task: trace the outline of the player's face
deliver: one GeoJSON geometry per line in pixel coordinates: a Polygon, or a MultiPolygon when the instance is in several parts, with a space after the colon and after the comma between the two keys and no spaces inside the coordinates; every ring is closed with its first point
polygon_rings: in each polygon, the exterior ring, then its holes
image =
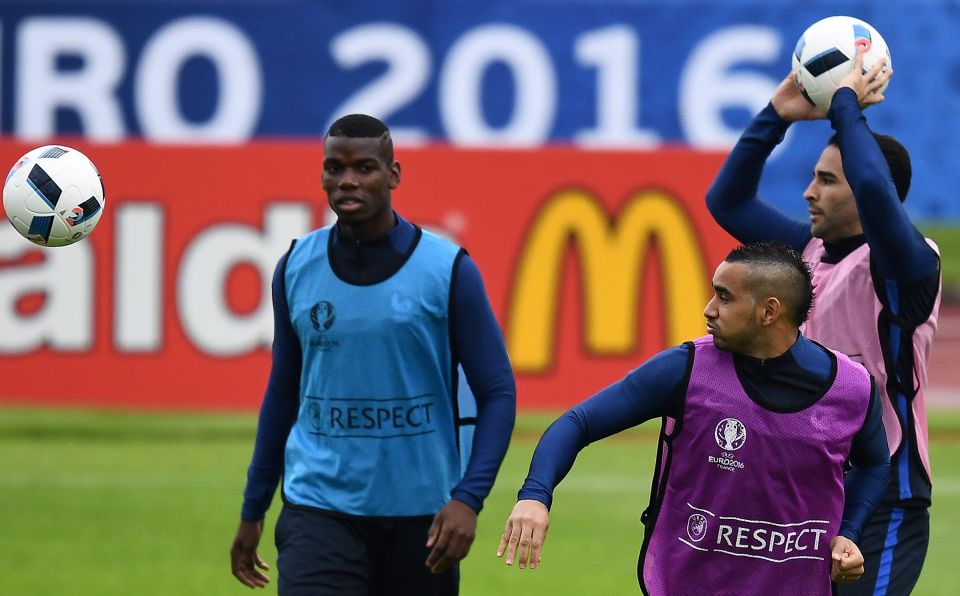
{"type": "Polygon", "coordinates": [[[718,266],[712,281],[715,293],[704,310],[708,333],[713,336],[714,345],[721,350],[750,354],[758,338],[760,329],[760,313],[749,286],[749,270],[747,265],[739,262],[731,263],[724,261],[718,266]]]}
{"type": "Polygon", "coordinates": [[[854,195],[843,173],[840,151],[836,146],[828,145],[822,153],[815,167],[813,179],[804,194],[810,216],[812,235],[826,242],[833,242],[843,238],[863,234],[854,195]]]}
{"type": "Polygon", "coordinates": [[[381,140],[376,138],[327,137],[324,144],[324,155],[322,185],[331,208],[335,212],[342,227],[359,239],[373,238],[385,234],[392,228],[394,221],[391,204],[391,191],[398,186],[400,179],[400,163],[386,161],[381,140]]]}

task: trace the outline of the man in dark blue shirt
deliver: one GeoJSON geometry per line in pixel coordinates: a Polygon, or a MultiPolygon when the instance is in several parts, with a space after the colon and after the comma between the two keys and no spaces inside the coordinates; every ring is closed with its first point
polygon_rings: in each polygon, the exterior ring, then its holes
{"type": "Polygon", "coordinates": [[[233,575],[249,588],[265,586],[267,566],[257,554],[265,514],[282,474],[284,506],[276,523],[280,595],[400,594],[453,595],[459,590],[458,563],[468,552],[475,535],[477,518],[506,452],[515,417],[515,384],[504,343],[476,266],[463,249],[402,219],[392,208],[391,193],[402,177],[387,126],[368,115],[349,115],[333,123],[325,139],[322,185],[338,223],[315,231],[296,241],[278,263],[273,282],[275,330],[271,371],[263,402],[238,530],[231,551],[233,575]]]}
{"type": "Polygon", "coordinates": [[[892,454],[891,481],[883,503],[870,521],[859,544],[866,559],[866,574],[859,584],[839,587],[841,595],[908,594],[917,582],[927,550],[932,487],[929,462],[924,392],[927,381],[927,365],[940,299],[940,264],[935,245],[918,233],[902,205],[911,184],[909,153],[893,138],[870,131],[862,107],[883,102],[879,91],[892,75],[892,68],[882,71],[884,60],[865,73],[859,51],[853,69],[841,82],[826,116],[805,99],[790,76],[781,83],[768,105],[746,128],[707,194],[707,206],[719,224],[739,241],[780,240],[803,252],[813,269],[816,297],[804,334],[863,363],[880,387],[888,448],[892,454]],[[764,164],[793,122],[828,117],[835,132],[814,168],[813,179],[803,195],[810,215],[808,222],[792,219],[758,199],[758,186],[764,164]]]}
{"type": "Polygon", "coordinates": [[[800,594],[830,594],[830,580],[854,583],[864,570],[857,544],[863,526],[886,490],[889,462],[877,390],[863,368],[797,333],[813,301],[809,271],[798,253],[781,244],[759,243],[735,249],[717,269],[713,281],[715,294],[704,310],[709,336],[661,352],[613,384],[568,411],[549,427],[540,440],[497,551],[511,565],[537,567],[548,524],[554,489],[569,472],[579,451],[589,444],[653,418],[665,419],[650,505],[644,516],[646,535],[638,573],[644,593],[663,595],[686,593],[774,593],[792,589],[800,594]],[[792,545],[788,532],[775,541],[773,534],[785,528],[805,528],[822,523],[817,532],[829,532],[823,541],[792,545]],[[722,519],[753,523],[753,528],[741,527],[729,541],[731,526],[717,525],[722,519]],[[676,528],[697,517],[702,518],[690,536],[676,528]],[[842,368],[860,380],[856,390],[843,381],[842,368]],[[848,456],[852,466],[843,489],[843,463],[848,456]],[[758,540],[744,547],[748,534],[758,540]],[[692,515],[691,508],[710,516],[692,515]]]}

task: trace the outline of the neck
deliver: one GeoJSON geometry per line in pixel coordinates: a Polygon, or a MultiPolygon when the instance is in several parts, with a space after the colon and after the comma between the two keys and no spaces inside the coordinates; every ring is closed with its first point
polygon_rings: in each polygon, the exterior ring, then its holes
{"type": "Polygon", "coordinates": [[[744,355],[763,360],[779,357],[791,349],[798,337],[798,330],[795,328],[787,330],[771,330],[771,333],[762,338],[753,346],[743,352],[744,355]]]}
{"type": "Polygon", "coordinates": [[[830,241],[824,240],[824,249],[826,253],[826,261],[836,263],[861,246],[866,242],[865,236],[861,233],[852,236],[848,236],[830,241]]]}
{"type": "Polygon", "coordinates": [[[344,239],[353,242],[365,242],[377,239],[387,235],[397,224],[396,218],[392,210],[389,210],[385,217],[381,217],[374,220],[353,224],[338,220],[338,228],[341,235],[344,239]]]}

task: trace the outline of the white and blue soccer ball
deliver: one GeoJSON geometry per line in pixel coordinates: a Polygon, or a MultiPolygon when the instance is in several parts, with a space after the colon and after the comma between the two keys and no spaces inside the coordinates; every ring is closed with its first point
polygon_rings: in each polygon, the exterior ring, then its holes
{"type": "Polygon", "coordinates": [[[61,145],[48,145],[33,149],[21,157],[13,166],[6,178],[3,190],[3,205],[7,217],[20,234],[36,244],[47,247],[63,246],[77,242],[91,233],[103,214],[105,203],[105,194],[100,173],[91,161],[80,151],[61,145]]]}
{"type": "MultiPolygon", "coordinates": [[[[847,16],[832,16],[814,23],[800,37],[793,52],[792,64],[795,81],[798,89],[812,104],[825,113],[829,110],[833,95],[841,79],[853,69],[857,48],[863,46],[866,50],[863,63],[864,73],[885,55],[887,60],[884,70],[892,67],[890,52],[885,41],[874,27],[862,20],[847,16]]],[[[880,92],[886,89],[886,83],[880,92]]]]}

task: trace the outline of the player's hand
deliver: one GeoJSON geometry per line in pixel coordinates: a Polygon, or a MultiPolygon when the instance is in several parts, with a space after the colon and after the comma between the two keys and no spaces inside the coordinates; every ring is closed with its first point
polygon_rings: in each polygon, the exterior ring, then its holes
{"type": "Polygon", "coordinates": [[[546,538],[549,522],[549,513],[546,505],[536,500],[526,499],[517,502],[508,520],[497,551],[497,556],[501,557],[506,553],[505,565],[512,565],[516,556],[519,555],[519,568],[524,569],[529,562],[530,569],[534,569],[540,564],[543,544],[546,538]]]}
{"type": "Polygon", "coordinates": [[[792,72],[783,79],[771,98],[771,102],[780,117],[788,121],[810,120],[825,118],[825,114],[816,108],[797,88],[794,76],[792,72]]]}
{"type": "Polygon", "coordinates": [[[474,540],[477,526],[477,513],[469,506],[463,502],[452,498],[435,516],[428,532],[428,538],[426,546],[430,551],[426,560],[426,565],[433,574],[443,573],[455,563],[466,557],[474,540]]]}
{"type": "Polygon", "coordinates": [[[260,570],[269,570],[269,566],[258,556],[257,549],[263,530],[263,520],[257,521],[241,521],[237,530],[230,552],[232,573],[239,581],[250,588],[265,587],[270,580],[268,576],[264,575],[260,570]]]}
{"type": "Polygon", "coordinates": [[[860,579],[864,572],[864,559],[857,545],[849,539],[843,536],[836,536],[830,542],[832,563],[831,568],[831,580],[837,583],[851,583],[860,579]]]}
{"type": "Polygon", "coordinates": [[[882,69],[886,64],[886,56],[881,57],[868,71],[863,72],[863,63],[865,48],[858,46],[856,51],[854,68],[839,83],[839,88],[846,87],[852,89],[856,94],[861,107],[878,104],[884,100],[881,90],[893,75],[893,68],[882,69]]]}

